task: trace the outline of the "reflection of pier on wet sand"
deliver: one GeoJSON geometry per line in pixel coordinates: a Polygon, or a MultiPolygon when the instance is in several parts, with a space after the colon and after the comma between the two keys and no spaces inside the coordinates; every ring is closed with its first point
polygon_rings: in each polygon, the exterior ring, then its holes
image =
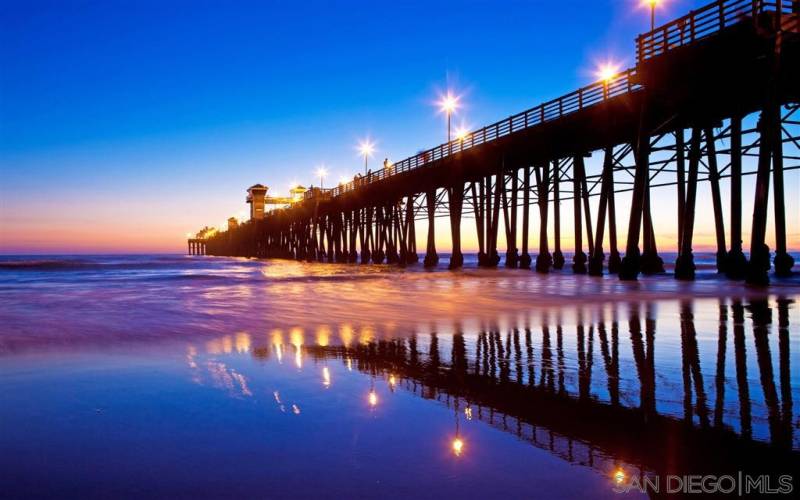
{"type": "MultiPolygon", "coordinates": [[[[638,473],[671,474],[730,473],[741,470],[774,474],[796,470],[800,456],[794,439],[787,300],[779,299],[771,305],[768,301],[720,301],[714,392],[708,395],[701,371],[696,328],[691,303],[681,303],[680,334],[680,362],[683,392],[683,416],[657,410],[656,389],[655,315],[650,307],[631,306],[626,320],[577,321],[574,349],[564,344],[567,335],[558,318],[552,315],[536,327],[511,328],[507,333],[490,328],[475,335],[453,334],[448,354],[440,346],[446,338],[433,332],[424,343],[419,336],[342,346],[303,347],[304,351],[316,359],[342,359],[361,371],[386,380],[421,397],[440,401],[454,410],[457,418],[481,420],[574,463],[609,472],[621,464],[638,468],[638,473]],[[726,355],[729,345],[734,351],[738,417],[725,413],[726,355]],[[635,396],[620,385],[620,349],[631,349],[640,392],[635,396]],[[754,406],[762,407],[752,400],[748,380],[748,359],[752,364],[754,355],[767,414],[752,415],[754,406]],[[774,367],[769,343],[773,306],[777,306],[778,366],[774,367]],[[753,419],[768,421],[768,434],[761,439],[753,439],[753,419]],[[604,385],[607,396],[600,397],[595,388],[604,385]]],[[[259,350],[256,355],[267,356],[269,351],[259,350]]]]}

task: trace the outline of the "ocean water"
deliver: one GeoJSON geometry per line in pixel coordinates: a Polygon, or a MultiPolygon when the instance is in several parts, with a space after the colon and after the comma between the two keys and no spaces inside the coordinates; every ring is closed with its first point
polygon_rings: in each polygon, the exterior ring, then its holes
{"type": "Polygon", "coordinates": [[[688,284],[665,276],[644,277],[635,283],[556,272],[546,275],[520,270],[479,270],[470,256],[463,271],[433,271],[375,266],[324,264],[171,255],[0,257],[0,498],[498,498],[611,498],[644,496],[630,486],[641,480],[688,474],[768,474],[773,480],[785,473],[800,488],[800,415],[792,402],[800,400],[800,278],[778,280],[766,291],[725,280],[713,274],[713,255],[698,255],[699,280],[688,284]]]}

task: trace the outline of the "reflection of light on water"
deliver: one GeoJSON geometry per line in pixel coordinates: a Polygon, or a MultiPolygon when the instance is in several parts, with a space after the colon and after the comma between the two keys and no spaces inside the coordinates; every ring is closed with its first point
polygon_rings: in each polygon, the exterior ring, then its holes
{"type": "Polygon", "coordinates": [[[187,348],[187,353],[186,357],[187,363],[192,372],[191,380],[196,384],[201,385],[202,381],[199,368],[195,358],[196,358],[197,354],[197,348],[190,344],[187,348]]]}
{"type": "Polygon", "coordinates": [[[303,330],[298,327],[294,327],[290,332],[290,340],[291,344],[295,347],[295,363],[298,368],[302,368],[302,352],[301,348],[303,344],[303,330]]]}
{"type": "Polygon", "coordinates": [[[292,410],[295,415],[299,415],[301,412],[299,407],[295,404],[292,405],[292,410]]]}
{"type": "Polygon", "coordinates": [[[279,363],[282,363],[283,354],[282,350],[283,340],[283,335],[281,330],[277,329],[272,331],[271,336],[277,359],[279,363]]]}
{"type": "Polygon", "coordinates": [[[347,367],[348,371],[352,371],[352,359],[348,358],[347,359],[347,367]]]}
{"type": "Polygon", "coordinates": [[[273,396],[275,400],[278,404],[282,404],[281,401],[279,391],[275,390],[274,392],[273,390],[273,396]]]}
{"type": "Polygon", "coordinates": [[[189,367],[195,370],[198,366],[194,358],[196,357],[197,351],[195,347],[190,345],[187,349],[187,355],[186,359],[189,367]]]}
{"type": "Polygon", "coordinates": [[[241,374],[232,369],[231,370],[231,376],[240,384],[242,394],[246,396],[252,396],[252,393],[249,388],[247,384],[247,379],[241,374]]]}
{"type": "Polygon", "coordinates": [[[373,390],[369,392],[368,398],[368,402],[371,407],[376,407],[378,403],[378,397],[375,391],[373,390]]]}
{"type": "Polygon", "coordinates": [[[396,385],[397,381],[394,375],[390,375],[389,380],[388,382],[392,389],[394,389],[396,385]]]}
{"type": "Polygon", "coordinates": [[[236,334],[235,339],[235,348],[238,353],[246,353],[250,351],[251,346],[251,342],[250,335],[245,332],[241,332],[236,334]]]}
{"type": "Polygon", "coordinates": [[[461,456],[462,453],[464,448],[464,443],[462,439],[458,437],[457,437],[453,440],[452,444],[452,448],[453,452],[456,456],[461,456]]]}
{"type": "Polygon", "coordinates": [[[213,355],[226,354],[230,354],[233,350],[233,341],[229,335],[227,335],[220,338],[212,340],[206,343],[206,352],[213,355]]]}
{"type": "Polygon", "coordinates": [[[353,340],[354,333],[353,328],[350,324],[344,323],[346,324],[341,325],[339,329],[339,333],[342,344],[346,347],[349,347],[353,340]]]}
{"type": "Polygon", "coordinates": [[[323,377],[323,384],[326,388],[330,386],[331,384],[331,378],[329,369],[326,365],[326,367],[323,367],[322,373],[323,377]]]}
{"type": "Polygon", "coordinates": [[[316,341],[318,346],[323,347],[327,347],[330,341],[331,331],[328,326],[320,326],[316,332],[316,341]]]}
{"type": "Polygon", "coordinates": [[[206,365],[210,375],[215,385],[219,387],[223,387],[233,392],[237,383],[241,394],[245,396],[252,396],[252,392],[249,388],[246,377],[233,369],[228,369],[224,363],[216,361],[207,361],[206,365]]]}
{"type": "Polygon", "coordinates": [[[359,340],[360,343],[366,345],[375,340],[375,334],[374,330],[370,327],[365,326],[361,330],[359,340]]]}
{"type": "Polygon", "coordinates": [[[298,368],[302,368],[302,351],[300,346],[295,346],[295,363],[297,367],[298,368]]]}
{"type": "Polygon", "coordinates": [[[470,406],[467,406],[464,411],[465,415],[468,420],[472,420],[472,410],[470,406]]]}

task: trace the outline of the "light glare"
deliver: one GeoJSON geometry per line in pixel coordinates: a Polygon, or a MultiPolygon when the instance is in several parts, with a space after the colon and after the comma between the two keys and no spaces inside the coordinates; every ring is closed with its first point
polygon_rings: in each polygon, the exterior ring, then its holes
{"type": "Polygon", "coordinates": [[[462,439],[457,437],[453,440],[452,445],[452,447],[453,451],[456,456],[460,456],[462,454],[464,447],[464,443],[462,439]]]}
{"type": "Polygon", "coordinates": [[[373,407],[377,406],[378,402],[378,397],[374,390],[370,392],[368,396],[368,401],[370,406],[373,407]]]}
{"type": "Polygon", "coordinates": [[[440,110],[445,113],[452,114],[459,107],[459,103],[460,97],[452,94],[449,90],[443,97],[442,95],[439,102],[440,110]]]}
{"type": "Polygon", "coordinates": [[[619,65],[611,62],[606,62],[599,66],[596,72],[597,77],[602,81],[606,83],[611,81],[616,78],[619,72],[619,65]]]}
{"type": "Polygon", "coordinates": [[[359,150],[362,156],[368,157],[373,155],[374,149],[374,144],[369,139],[362,141],[359,145],[359,150]]]}

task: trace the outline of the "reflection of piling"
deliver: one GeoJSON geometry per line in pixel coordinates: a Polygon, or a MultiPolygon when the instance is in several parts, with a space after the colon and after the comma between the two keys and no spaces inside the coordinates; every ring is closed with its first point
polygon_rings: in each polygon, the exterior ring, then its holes
{"type": "MultiPolygon", "coordinates": [[[[691,302],[681,304],[681,361],[684,377],[684,420],[658,413],[655,403],[656,364],[654,345],[657,325],[654,305],[631,304],[628,308],[631,345],[640,392],[638,406],[631,394],[620,394],[617,306],[613,307],[610,320],[599,313],[596,323],[579,314],[575,332],[577,344],[550,338],[551,319],[543,316],[540,331],[511,327],[503,332],[496,327],[482,328],[471,346],[459,325],[455,325],[451,348],[444,352],[439,345],[447,343],[436,333],[431,334],[425,350],[419,351],[416,338],[383,340],[346,347],[307,347],[313,357],[351,359],[359,370],[374,377],[388,377],[392,388],[399,387],[461,411],[465,406],[469,409],[467,418],[482,421],[574,463],[580,463],[608,473],[608,460],[621,457],[654,474],[743,471],[781,473],[797,461],[797,452],[791,450],[791,406],[788,346],[779,338],[780,396],[779,400],[766,335],[770,309],[766,302],[753,301],[749,306],[758,365],[770,424],[770,446],[751,440],[752,431],[750,398],[747,386],[744,305],[735,299],[729,308],[723,301],[719,305],[719,338],[715,354],[715,401],[712,426],[703,383],[691,302]],[[739,402],[740,428],[723,421],[727,325],[731,316],[739,402]],[[609,396],[607,400],[592,392],[592,378],[605,375],[609,396]],[[592,369],[594,334],[596,330],[605,371],[592,369]],[[537,382],[533,375],[534,346],[540,346],[542,374],[537,382]],[[574,360],[577,377],[567,372],[564,359],[574,360]],[[561,382],[561,378],[579,382],[575,386],[561,382]]],[[[778,299],[778,323],[788,342],[788,302],[778,299]]],[[[556,331],[563,330],[559,318],[552,322],[556,331]]]]}

